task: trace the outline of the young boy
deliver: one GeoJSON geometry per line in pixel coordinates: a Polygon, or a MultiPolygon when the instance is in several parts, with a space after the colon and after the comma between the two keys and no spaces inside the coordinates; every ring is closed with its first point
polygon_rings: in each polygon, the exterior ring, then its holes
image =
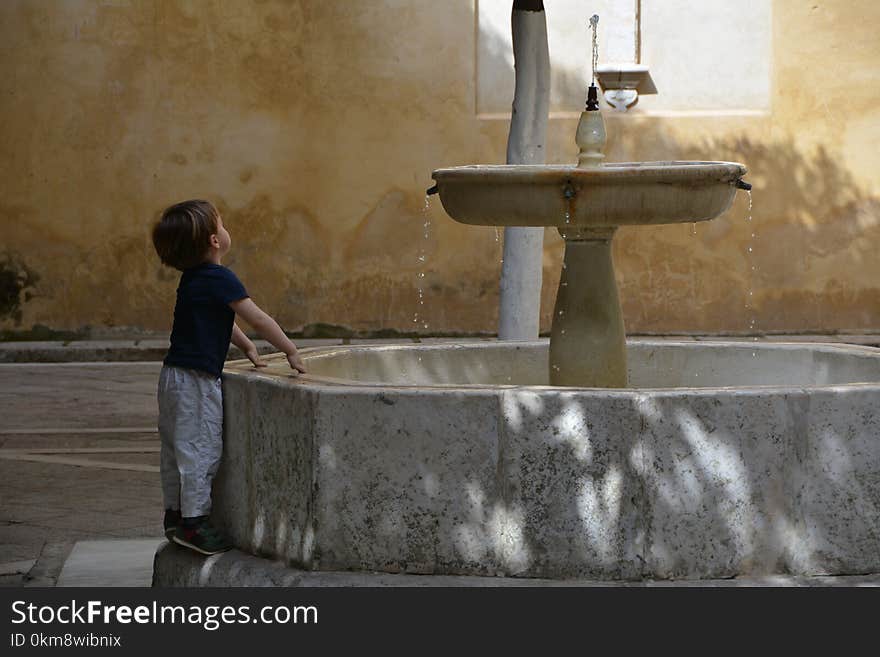
{"type": "Polygon", "coordinates": [[[159,379],[158,393],[161,448],[160,468],[165,510],[164,523],[166,538],[208,556],[231,548],[231,543],[208,521],[211,505],[211,485],[222,454],[222,407],[221,374],[231,341],[258,367],[265,366],[254,344],[235,324],[235,315],[241,317],[272,345],[286,354],[289,365],[298,373],[307,371],[294,346],[277,323],[251,300],[245,288],[233,272],[220,264],[231,245],[231,239],[216,208],[206,200],[192,200],[173,205],[164,211],[152,234],[154,246],[162,262],[183,272],[178,287],[170,345],[159,379]]]}

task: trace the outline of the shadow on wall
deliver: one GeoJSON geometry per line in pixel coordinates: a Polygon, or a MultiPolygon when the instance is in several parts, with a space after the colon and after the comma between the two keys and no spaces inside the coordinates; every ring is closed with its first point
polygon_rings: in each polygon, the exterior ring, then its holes
{"type": "MultiPolygon", "coordinates": [[[[850,172],[823,146],[807,154],[790,139],[761,143],[748,138],[716,138],[685,145],[670,138],[659,122],[617,131],[608,153],[608,161],[637,160],[730,160],[744,163],[750,169],[746,179],[754,185],[751,206],[745,193],[738,194],[731,209],[714,221],[691,224],[621,228],[615,240],[615,263],[628,333],[701,333],[834,332],[840,330],[875,330],[880,322],[880,264],[873,255],[880,236],[880,198],[865,191],[850,172]]],[[[551,230],[544,245],[550,257],[545,259],[542,328],[549,331],[563,251],[561,239],[551,230]]]]}
{"type": "MultiPolygon", "coordinates": [[[[748,138],[726,137],[686,145],[672,140],[659,124],[618,132],[608,153],[610,162],[628,159],[657,160],[727,160],[743,162],[750,169],[747,178],[754,186],[752,208],[745,193],[738,194],[730,211],[709,223],[621,228],[615,241],[615,257],[625,320],[629,333],[699,333],[834,332],[840,330],[875,330],[880,320],[880,265],[872,255],[880,237],[880,200],[863,189],[849,171],[823,147],[807,154],[790,139],[765,144],[748,138]]],[[[390,327],[429,333],[454,329],[495,332],[501,243],[496,241],[504,231],[454,225],[436,200],[427,214],[421,204],[421,191],[390,190],[364,217],[345,246],[346,279],[311,302],[317,318],[370,331],[390,327]],[[441,248],[455,231],[465,246],[452,252],[441,248]],[[426,329],[411,324],[415,312],[425,319],[426,329]]],[[[542,332],[549,332],[562,263],[563,243],[554,228],[545,231],[542,304],[542,332]]],[[[300,290],[303,300],[315,295],[313,290],[300,290]]]]}

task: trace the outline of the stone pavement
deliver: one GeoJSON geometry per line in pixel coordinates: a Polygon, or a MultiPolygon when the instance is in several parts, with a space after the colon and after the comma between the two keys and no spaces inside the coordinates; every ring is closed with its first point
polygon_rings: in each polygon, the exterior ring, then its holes
{"type": "MultiPolygon", "coordinates": [[[[145,584],[152,564],[145,561],[162,538],[162,505],[158,471],[159,444],[156,429],[156,383],[165,342],[115,340],[102,343],[0,343],[0,586],[108,585],[145,584]],[[85,359],[111,359],[107,362],[89,362],[85,359]]],[[[877,345],[880,340],[877,336],[777,336],[773,338],[877,345]]],[[[410,340],[333,340],[296,340],[300,347],[347,343],[406,342],[410,340]]],[[[264,342],[261,350],[272,350],[264,342]]]]}
{"type": "Polygon", "coordinates": [[[160,367],[158,363],[43,363],[35,364],[0,364],[0,585],[54,585],[76,540],[161,537],[162,504],[158,481],[159,446],[156,428],[155,386],[160,367]]]}

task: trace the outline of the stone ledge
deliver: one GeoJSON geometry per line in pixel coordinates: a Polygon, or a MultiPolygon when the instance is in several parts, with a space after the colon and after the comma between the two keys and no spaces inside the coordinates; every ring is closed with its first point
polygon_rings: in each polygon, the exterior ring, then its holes
{"type": "Polygon", "coordinates": [[[651,580],[629,581],[559,580],[499,577],[394,574],[370,572],[339,572],[306,571],[288,567],[282,562],[257,557],[235,550],[210,557],[204,557],[178,546],[165,542],[158,549],[154,558],[153,587],[240,587],[247,586],[276,587],[552,587],[880,587],[880,574],[808,577],[783,575],[708,580],[651,580]]]}

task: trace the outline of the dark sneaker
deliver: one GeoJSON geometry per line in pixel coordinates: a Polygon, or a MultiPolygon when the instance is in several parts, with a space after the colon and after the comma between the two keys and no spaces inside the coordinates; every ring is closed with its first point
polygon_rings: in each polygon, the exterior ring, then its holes
{"type": "Polygon", "coordinates": [[[178,525],[172,537],[173,541],[178,544],[187,547],[205,555],[211,555],[226,551],[232,548],[230,541],[218,530],[212,526],[209,520],[205,519],[193,526],[186,526],[182,523],[178,525]]]}
{"type": "Polygon", "coordinates": [[[165,535],[168,540],[171,541],[177,527],[181,520],[181,515],[179,510],[170,509],[166,509],[163,522],[165,535]]]}

